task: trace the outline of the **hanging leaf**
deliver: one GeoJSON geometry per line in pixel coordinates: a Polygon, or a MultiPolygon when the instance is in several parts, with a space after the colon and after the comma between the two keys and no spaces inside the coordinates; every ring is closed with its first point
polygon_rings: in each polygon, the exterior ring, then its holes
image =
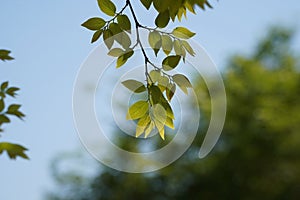
{"type": "Polygon", "coordinates": [[[170,19],[169,12],[167,9],[166,11],[159,13],[155,20],[155,23],[157,27],[162,28],[166,27],[168,24],[170,19]]]}
{"type": "Polygon", "coordinates": [[[108,0],[96,0],[98,1],[98,5],[101,11],[109,16],[114,16],[116,12],[116,7],[112,1],[108,0]]]}
{"type": "Polygon", "coordinates": [[[175,74],[174,76],[173,74],[173,79],[174,81],[180,88],[185,94],[188,94],[188,92],[187,88],[192,88],[192,86],[190,82],[187,77],[181,74],[175,74]]]}
{"type": "Polygon", "coordinates": [[[169,55],[170,51],[171,52],[173,48],[173,42],[170,36],[166,35],[162,35],[161,37],[162,41],[162,48],[165,54],[168,55],[169,55]]]}
{"type": "Polygon", "coordinates": [[[111,48],[113,45],[114,41],[113,36],[113,32],[112,34],[111,30],[107,29],[103,31],[103,38],[104,42],[108,49],[112,49],[111,48]]]}
{"type": "Polygon", "coordinates": [[[169,100],[170,102],[173,97],[175,93],[176,89],[176,85],[172,83],[171,85],[171,83],[169,84],[168,85],[166,89],[166,95],[168,100],[169,100]]]}
{"type": "Polygon", "coordinates": [[[126,119],[128,120],[132,120],[141,118],[147,113],[149,109],[149,105],[147,101],[139,101],[135,103],[129,108],[127,115],[126,114],[126,119]]]}
{"type": "Polygon", "coordinates": [[[136,93],[140,93],[146,91],[146,88],[144,84],[138,81],[134,80],[125,80],[127,81],[123,81],[122,84],[127,88],[132,91],[136,93]]]}
{"type": "Polygon", "coordinates": [[[93,43],[97,41],[101,36],[103,32],[103,30],[100,30],[96,31],[93,35],[92,40],[91,38],[91,43],[93,43]]]}
{"type": "Polygon", "coordinates": [[[25,159],[29,159],[29,157],[23,152],[27,150],[28,149],[20,145],[16,144],[9,143],[3,142],[1,143],[0,144],[0,154],[1,154],[5,151],[7,152],[8,156],[12,159],[16,159],[17,156],[21,157],[25,159]]]}
{"type": "Polygon", "coordinates": [[[105,20],[101,19],[103,18],[93,17],[95,18],[91,18],[87,20],[87,21],[82,24],[82,26],[90,30],[99,30],[106,24],[105,20]]]}
{"type": "Polygon", "coordinates": [[[108,53],[108,55],[115,57],[117,57],[122,56],[125,52],[123,49],[119,48],[115,48],[111,49],[108,53]]]}
{"type": "Polygon", "coordinates": [[[191,31],[184,27],[179,27],[175,28],[172,32],[172,34],[176,37],[184,39],[189,39],[195,35],[195,33],[191,32],[191,31]]]}
{"type": "Polygon", "coordinates": [[[161,40],[161,36],[159,32],[157,31],[153,31],[151,32],[150,32],[148,36],[148,40],[149,44],[154,51],[156,56],[157,56],[158,53],[160,49],[162,44],[161,40]]]}
{"type": "Polygon", "coordinates": [[[128,19],[127,15],[118,15],[117,20],[119,25],[122,30],[130,32],[131,30],[131,24],[129,18],[128,19]]]}
{"type": "Polygon", "coordinates": [[[190,45],[187,41],[182,41],[182,44],[183,46],[186,50],[191,56],[195,56],[195,52],[194,51],[190,45]]]}
{"type": "Polygon", "coordinates": [[[146,128],[150,123],[151,120],[149,115],[146,115],[142,117],[138,122],[136,128],[136,137],[138,137],[144,132],[146,128]]]}
{"type": "Polygon", "coordinates": [[[118,68],[125,64],[130,57],[134,54],[134,52],[131,48],[129,51],[122,55],[118,57],[117,62],[116,68],[118,68]]]}
{"type": "Polygon", "coordinates": [[[177,55],[171,55],[173,56],[169,56],[164,59],[162,63],[163,69],[166,71],[172,70],[172,69],[176,68],[179,63],[179,62],[181,58],[181,56],[177,55]]]}
{"type": "Polygon", "coordinates": [[[143,4],[146,9],[149,9],[153,1],[154,0],[140,0],[142,4],[143,4]]]}

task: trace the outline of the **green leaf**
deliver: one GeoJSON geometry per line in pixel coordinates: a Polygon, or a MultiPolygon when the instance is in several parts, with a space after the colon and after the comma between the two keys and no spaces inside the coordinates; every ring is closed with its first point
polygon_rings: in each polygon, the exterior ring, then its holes
{"type": "Polygon", "coordinates": [[[0,125],[4,123],[9,123],[10,121],[10,120],[6,115],[2,114],[0,116],[0,125]]]}
{"type": "Polygon", "coordinates": [[[0,89],[1,87],[2,92],[3,91],[8,87],[8,81],[2,83],[0,89]]]}
{"type": "Polygon", "coordinates": [[[168,10],[167,10],[163,12],[158,14],[158,15],[155,20],[155,23],[157,27],[162,28],[166,27],[168,24],[170,19],[169,12],[168,10]]]}
{"type": "Polygon", "coordinates": [[[131,24],[129,18],[128,19],[127,15],[119,15],[117,18],[118,23],[120,27],[122,30],[130,32],[131,30],[131,24]]]}
{"type": "Polygon", "coordinates": [[[144,132],[146,128],[149,124],[151,120],[149,115],[146,115],[144,116],[138,121],[136,129],[136,137],[138,137],[144,132]]]}
{"type": "Polygon", "coordinates": [[[90,30],[99,30],[106,24],[105,20],[101,19],[103,18],[93,17],[95,18],[91,18],[87,20],[87,21],[82,24],[82,26],[90,30]]]}
{"type": "Polygon", "coordinates": [[[11,52],[12,51],[1,49],[0,50],[0,60],[4,61],[7,60],[13,60],[14,58],[9,55],[11,52]]]}
{"type": "Polygon", "coordinates": [[[128,120],[132,120],[141,118],[147,113],[149,109],[149,105],[147,101],[139,101],[135,103],[129,108],[127,115],[126,114],[126,119],[128,120]]]}
{"type": "Polygon", "coordinates": [[[154,51],[156,56],[157,56],[158,53],[160,49],[162,44],[161,37],[160,33],[157,31],[154,31],[150,32],[148,36],[148,40],[149,44],[154,51]]]}
{"type": "Polygon", "coordinates": [[[165,76],[161,76],[158,82],[158,86],[162,92],[164,91],[169,83],[169,78],[165,76]]]}
{"type": "Polygon", "coordinates": [[[176,37],[184,39],[188,39],[194,36],[196,34],[192,32],[191,31],[184,27],[176,27],[172,32],[172,34],[176,37]]]}
{"type": "Polygon", "coordinates": [[[4,110],[5,106],[5,104],[3,98],[0,98],[0,113],[4,110]]]}
{"type": "Polygon", "coordinates": [[[133,50],[129,50],[129,51],[122,55],[123,56],[118,57],[117,62],[116,68],[118,68],[125,64],[130,57],[134,54],[134,51],[133,50]]]}
{"type": "Polygon", "coordinates": [[[169,56],[164,59],[162,63],[163,68],[166,72],[167,71],[174,69],[178,64],[181,58],[181,56],[175,55],[171,55],[173,56],[169,56]]]}
{"type": "Polygon", "coordinates": [[[96,31],[93,35],[92,40],[91,38],[91,43],[93,43],[97,41],[101,36],[103,32],[103,30],[100,30],[96,31]]]}
{"type": "Polygon", "coordinates": [[[11,87],[6,90],[6,94],[11,95],[9,96],[15,97],[16,93],[16,91],[21,90],[19,88],[15,87],[11,87]]]}
{"type": "Polygon", "coordinates": [[[108,0],[96,0],[98,1],[98,5],[101,11],[109,16],[114,16],[116,12],[116,7],[112,1],[108,0]]]}
{"type": "Polygon", "coordinates": [[[5,151],[7,152],[8,156],[12,159],[16,159],[17,156],[21,157],[25,159],[29,159],[29,157],[23,152],[27,150],[28,150],[28,149],[20,145],[16,144],[9,143],[3,142],[1,143],[0,144],[0,154],[1,154],[5,151]]]}
{"type": "Polygon", "coordinates": [[[176,89],[176,85],[172,83],[171,85],[171,83],[169,84],[168,85],[166,89],[166,95],[168,100],[171,101],[171,100],[175,93],[176,89]]]}
{"type": "Polygon", "coordinates": [[[119,48],[115,48],[111,49],[108,53],[108,55],[115,57],[119,57],[123,55],[125,52],[123,49],[119,48]]]}
{"type": "Polygon", "coordinates": [[[134,80],[125,80],[127,81],[123,81],[122,84],[127,88],[132,91],[136,93],[140,93],[146,91],[146,88],[144,84],[138,81],[134,80]]]}
{"type": "Polygon", "coordinates": [[[165,54],[168,55],[169,55],[170,51],[171,52],[173,48],[173,42],[170,36],[166,35],[162,35],[161,37],[162,41],[162,48],[165,54]]]}
{"type": "Polygon", "coordinates": [[[127,33],[122,31],[122,29],[121,29],[119,24],[115,23],[111,23],[109,27],[109,28],[112,32],[114,36],[114,40],[116,40],[124,49],[128,49],[131,44],[131,42],[130,38],[127,34],[127,33]]]}
{"type": "Polygon", "coordinates": [[[6,110],[6,114],[14,115],[15,116],[21,119],[26,116],[21,112],[20,113],[19,108],[22,106],[17,104],[13,104],[9,106],[7,112],[6,110]]]}
{"type": "Polygon", "coordinates": [[[146,9],[149,9],[153,1],[154,0],[140,0],[142,4],[143,4],[146,9]]]}
{"type": "Polygon", "coordinates": [[[172,0],[153,0],[153,4],[156,10],[160,13],[166,11],[171,3],[172,3],[172,0]]]}
{"type": "Polygon", "coordinates": [[[104,30],[103,34],[103,38],[104,42],[109,50],[110,48],[111,50],[111,48],[113,45],[114,41],[113,36],[113,32],[112,34],[111,30],[107,29],[108,30],[104,30]]]}
{"type": "Polygon", "coordinates": [[[195,56],[195,52],[194,51],[190,45],[187,41],[182,41],[182,44],[183,46],[186,50],[191,56],[195,56]]]}
{"type": "Polygon", "coordinates": [[[174,81],[180,88],[185,94],[188,94],[188,92],[187,88],[192,88],[192,86],[188,78],[185,76],[181,74],[175,74],[174,76],[173,74],[173,79],[174,81]]]}

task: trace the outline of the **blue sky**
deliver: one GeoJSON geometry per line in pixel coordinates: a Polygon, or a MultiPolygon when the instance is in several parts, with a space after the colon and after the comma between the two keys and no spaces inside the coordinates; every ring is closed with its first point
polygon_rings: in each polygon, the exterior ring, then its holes
{"type": "MultiPolygon", "coordinates": [[[[17,59],[11,62],[0,63],[0,81],[9,80],[12,85],[21,86],[21,91],[16,101],[22,103],[22,109],[27,116],[24,123],[14,119],[12,124],[5,127],[5,131],[0,139],[4,141],[19,142],[29,148],[30,161],[19,159],[15,161],[9,160],[6,155],[0,157],[1,168],[0,173],[0,199],[14,200],[25,199],[38,200],[43,198],[43,193],[52,187],[53,183],[49,169],[51,159],[60,152],[71,151],[82,148],[76,133],[72,116],[72,98],[73,84],[80,65],[97,44],[91,45],[90,41],[91,33],[79,25],[90,17],[102,15],[98,9],[96,0],[54,0],[48,1],[28,0],[26,1],[1,1],[0,6],[1,29],[0,34],[0,49],[12,49],[12,55],[17,59]]],[[[281,1],[265,0],[240,1],[236,0],[226,1],[213,2],[214,9],[203,12],[198,9],[198,15],[189,15],[187,20],[183,20],[182,24],[197,33],[195,39],[202,44],[219,67],[223,68],[229,56],[239,52],[248,53],[255,47],[258,39],[264,36],[270,26],[275,25],[281,25],[294,28],[298,30],[300,25],[300,1],[292,0],[281,1]]],[[[137,14],[144,24],[153,25],[151,16],[143,11],[136,2],[134,6],[138,9],[137,14]]],[[[300,50],[300,32],[298,31],[294,43],[295,49],[300,50]]],[[[118,4],[119,8],[124,4],[118,4]]],[[[179,24],[173,24],[171,28],[179,24]]]]}

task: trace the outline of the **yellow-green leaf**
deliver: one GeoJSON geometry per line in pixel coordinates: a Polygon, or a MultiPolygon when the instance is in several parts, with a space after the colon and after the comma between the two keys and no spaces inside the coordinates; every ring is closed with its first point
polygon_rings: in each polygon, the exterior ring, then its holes
{"type": "Polygon", "coordinates": [[[188,92],[187,88],[192,88],[192,86],[188,78],[185,76],[181,74],[175,74],[174,76],[173,74],[173,79],[174,81],[180,88],[185,94],[188,94],[188,92]]]}
{"type": "Polygon", "coordinates": [[[138,137],[144,132],[146,128],[149,124],[151,120],[149,115],[146,115],[142,117],[138,122],[136,128],[136,137],[138,137]]]}
{"type": "Polygon", "coordinates": [[[155,53],[156,56],[157,54],[158,53],[160,49],[162,44],[161,40],[161,36],[159,32],[157,31],[153,31],[151,32],[150,32],[148,36],[148,40],[149,44],[154,51],[155,53]]]}
{"type": "Polygon", "coordinates": [[[112,1],[108,0],[96,0],[98,1],[98,5],[101,11],[106,14],[110,16],[114,16],[116,12],[116,7],[112,1]]]}
{"type": "Polygon", "coordinates": [[[182,44],[183,46],[190,55],[195,56],[195,52],[194,51],[190,45],[187,41],[182,41],[182,44]]]}
{"type": "Polygon", "coordinates": [[[146,88],[144,84],[138,81],[134,80],[125,80],[127,81],[123,81],[122,84],[127,88],[132,91],[136,93],[140,93],[146,91],[146,88]]]}
{"type": "Polygon", "coordinates": [[[162,48],[165,54],[168,55],[169,55],[170,51],[171,52],[173,48],[173,42],[170,36],[166,35],[162,35],[161,37],[162,41],[162,48]]]}
{"type": "Polygon", "coordinates": [[[150,121],[149,125],[146,127],[145,132],[145,138],[148,137],[148,136],[154,128],[155,125],[153,121],[150,121]]]}
{"type": "Polygon", "coordinates": [[[151,70],[149,74],[151,78],[151,80],[154,82],[152,83],[158,82],[159,78],[160,80],[161,74],[158,70],[152,70],[152,72],[151,70]]]}
{"type": "Polygon", "coordinates": [[[130,57],[134,54],[134,52],[131,48],[130,50],[119,57],[118,56],[116,68],[118,68],[125,64],[130,57]]]}
{"type": "Polygon", "coordinates": [[[117,57],[122,56],[125,52],[123,49],[119,48],[115,48],[111,49],[108,53],[108,55],[115,57],[117,57]]]}
{"type": "Polygon", "coordinates": [[[166,95],[168,100],[171,101],[172,97],[174,96],[176,89],[176,85],[172,83],[173,84],[168,84],[167,88],[166,89],[166,95]]]}
{"type": "Polygon", "coordinates": [[[172,32],[172,34],[176,37],[184,39],[188,39],[194,36],[196,34],[192,32],[191,31],[184,27],[176,27],[172,32]]]}
{"type": "Polygon", "coordinates": [[[128,120],[132,120],[141,118],[147,113],[149,109],[149,105],[147,101],[139,101],[135,103],[129,108],[127,115],[126,114],[126,119],[128,120]]]}
{"type": "Polygon", "coordinates": [[[87,21],[82,24],[82,26],[90,30],[99,30],[106,24],[105,20],[101,19],[103,18],[93,17],[95,18],[91,18],[87,20],[87,21]]]}

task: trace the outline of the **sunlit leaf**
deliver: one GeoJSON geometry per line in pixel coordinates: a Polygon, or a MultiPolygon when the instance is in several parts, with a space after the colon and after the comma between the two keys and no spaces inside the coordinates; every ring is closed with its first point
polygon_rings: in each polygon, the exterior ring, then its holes
{"type": "Polygon", "coordinates": [[[192,86],[190,82],[187,77],[181,74],[175,74],[174,76],[173,74],[173,79],[174,81],[180,88],[185,94],[188,94],[188,92],[187,88],[192,88],[192,86]]]}
{"type": "Polygon", "coordinates": [[[155,126],[154,122],[152,121],[150,121],[150,122],[146,128],[145,131],[145,138],[148,137],[148,136],[154,128],[155,126]]]}
{"type": "Polygon", "coordinates": [[[86,21],[82,24],[82,26],[90,30],[99,30],[106,24],[105,20],[101,19],[103,18],[93,17],[95,18],[91,18],[86,21]]]}
{"type": "Polygon", "coordinates": [[[152,81],[154,82],[152,83],[158,82],[159,78],[160,80],[161,74],[158,70],[152,70],[151,72],[150,70],[150,74],[149,72],[152,81]]]}
{"type": "Polygon", "coordinates": [[[123,49],[119,48],[115,48],[111,49],[108,53],[108,55],[115,57],[118,57],[124,54],[125,52],[123,49]]]}
{"type": "Polygon", "coordinates": [[[190,55],[195,56],[195,52],[194,51],[190,45],[187,41],[182,41],[182,44],[183,46],[190,55]]]}
{"type": "Polygon", "coordinates": [[[168,55],[169,55],[170,51],[171,52],[173,48],[173,42],[170,36],[166,35],[162,35],[161,37],[162,41],[162,48],[165,54],[168,55]]]}
{"type": "Polygon", "coordinates": [[[106,14],[110,16],[114,16],[116,12],[116,7],[112,1],[108,0],[96,0],[98,1],[98,5],[101,11],[106,14]]]}
{"type": "Polygon", "coordinates": [[[150,32],[148,36],[148,40],[149,44],[154,51],[155,53],[156,56],[157,54],[158,53],[160,49],[162,44],[161,40],[161,36],[159,32],[157,31],[153,31],[151,32],[150,32]]]}
{"type": "Polygon", "coordinates": [[[184,39],[188,39],[194,36],[196,34],[192,32],[191,31],[184,27],[176,27],[172,32],[172,34],[176,37],[184,39]]]}
{"type": "Polygon", "coordinates": [[[134,51],[130,49],[130,50],[119,57],[118,56],[116,68],[118,68],[125,64],[130,57],[134,54],[134,51]]]}
{"type": "Polygon", "coordinates": [[[136,93],[140,93],[146,91],[146,88],[144,84],[138,81],[134,80],[125,80],[127,81],[123,81],[122,84],[127,88],[132,91],[136,93]]]}
{"type": "Polygon", "coordinates": [[[136,137],[138,137],[144,132],[146,128],[149,124],[151,120],[149,115],[146,115],[142,117],[138,122],[136,128],[136,137]]]}
{"type": "Polygon", "coordinates": [[[137,102],[130,106],[130,107],[126,116],[127,121],[128,120],[132,120],[141,118],[147,113],[149,109],[149,105],[147,101],[139,101],[137,102]]]}

